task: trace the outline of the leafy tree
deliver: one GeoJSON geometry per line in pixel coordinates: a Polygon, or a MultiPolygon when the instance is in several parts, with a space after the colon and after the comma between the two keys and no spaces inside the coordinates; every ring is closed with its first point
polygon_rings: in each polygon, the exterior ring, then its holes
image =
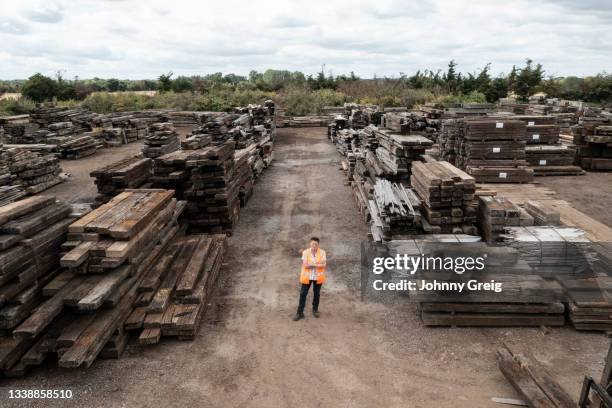
{"type": "Polygon", "coordinates": [[[161,74],[158,79],[159,85],[158,89],[161,93],[170,91],[172,87],[172,80],[173,72],[169,72],[166,74],[161,74]]]}
{"type": "Polygon", "coordinates": [[[25,82],[21,88],[21,93],[26,97],[36,102],[41,102],[52,99],[58,95],[58,83],[51,78],[38,73],[32,76],[25,82]]]}
{"type": "Polygon", "coordinates": [[[185,76],[179,76],[173,81],[172,82],[172,90],[175,92],[180,92],[193,91],[194,87],[193,88],[193,83],[191,79],[185,76]]]}

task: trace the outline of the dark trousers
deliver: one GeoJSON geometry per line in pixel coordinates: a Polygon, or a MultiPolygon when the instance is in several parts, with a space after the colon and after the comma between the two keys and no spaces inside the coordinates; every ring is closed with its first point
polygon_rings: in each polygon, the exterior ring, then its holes
{"type": "Polygon", "coordinates": [[[306,302],[306,298],[311,284],[313,287],[313,311],[318,311],[319,302],[320,298],[320,292],[322,285],[317,284],[315,280],[310,280],[308,284],[301,284],[299,304],[297,311],[298,314],[303,314],[306,302]]]}

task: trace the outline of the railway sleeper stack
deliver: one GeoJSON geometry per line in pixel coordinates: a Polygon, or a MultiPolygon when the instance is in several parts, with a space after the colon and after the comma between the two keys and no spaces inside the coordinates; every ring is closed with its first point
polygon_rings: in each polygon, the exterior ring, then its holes
{"type": "Polygon", "coordinates": [[[599,171],[608,171],[612,170],[612,120],[609,115],[604,115],[600,109],[588,108],[579,119],[579,123],[571,128],[574,143],[577,147],[577,165],[586,170],[599,171]]]}
{"type": "MultiPolygon", "coordinates": [[[[502,240],[507,227],[521,226],[523,214],[519,208],[506,198],[498,196],[478,196],[478,211],[479,229],[485,241],[489,243],[498,242],[502,240]]],[[[533,218],[531,222],[533,225],[533,218]]]]}
{"type": "Polygon", "coordinates": [[[433,145],[433,141],[422,135],[418,134],[410,134],[406,135],[393,133],[385,129],[376,129],[374,132],[378,140],[379,145],[375,152],[380,166],[384,169],[385,176],[391,180],[397,181],[410,179],[410,174],[411,162],[419,160],[422,154],[433,145]]]}
{"type": "Polygon", "coordinates": [[[586,173],[578,166],[574,165],[576,149],[566,145],[548,145],[542,144],[540,145],[530,145],[526,146],[526,159],[530,167],[533,171],[534,176],[551,176],[574,175],[581,175],[586,173]]]}
{"type": "Polygon", "coordinates": [[[154,158],[171,152],[179,149],[180,145],[178,134],[176,130],[171,122],[158,122],[149,124],[148,129],[148,133],[144,140],[143,155],[149,158],[154,158]]]}
{"type": "Polygon", "coordinates": [[[197,234],[180,237],[170,244],[160,254],[157,262],[146,274],[138,286],[135,307],[124,323],[123,330],[128,333],[137,332],[140,345],[157,344],[162,336],[177,337],[181,340],[192,340],[196,335],[204,314],[216,287],[227,245],[227,237],[222,234],[213,235],[197,234]]]}
{"type": "Polygon", "coordinates": [[[374,186],[374,191],[373,198],[369,200],[368,205],[371,218],[371,231],[374,241],[387,241],[393,239],[400,239],[401,236],[417,234],[422,232],[421,202],[413,190],[398,183],[393,183],[384,179],[379,179],[374,186]]]}
{"type": "Polygon", "coordinates": [[[124,322],[133,310],[138,293],[138,285],[178,229],[177,218],[185,205],[172,198],[172,192],[161,190],[133,190],[121,193],[111,201],[70,224],[68,228],[67,241],[61,246],[65,252],[59,262],[64,269],[41,288],[43,299],[35,310],[12,331],[14,341],[18,344],[12,356],[17,375],[31,365],[41,364],[49,355],[57,356],[58,366],[68,368],[89,367],[106,346],[106,354],[113,354],[113,349],[121,347],[124,322]]]}
{"type": "Polygon", "coordinates": [[[24,371],[25,367],[35,353],[30,350],[42,342],[42,336],[28,337],[20,336],[14,331],[44,304],[44,287],[61,273],[60,266],[61,247],[66,238],[68,227],[75,219],[71,214],[70,206],[57,202],[53,196],[38,196],[31,197],[0,207],[0,372],[7,376],[18,375],[24,371]]]}
{"type": "Polygon", "coordinates": [[[89,175],[93,177],[99,194],[96,198],[96,204],[102,204],[108,202],[109,200],[126,189],[132,189],[140,187],[148,181],[151,176],[152,165],[153,161],[149,158],[135,156],[119,160],[119,161],[93,171],[89,175]]]}
{"type": "Polygon", "coordinates": [[[421,200],[422,204],[421,209],[423,217],[422,222],[424,231],[436,234],[445,233],[477,235],[477,229],[475,225],[477,212],[474,204],[475,182],[473,177],[444,161],[426,163],[418,162],[412,162],[411,185],[421,200]]]}
{"type": "Polygon", "coordinates": [[[518,120],[494,119],[471,119],[463,121],[462,126],[463,137],[460,150],[461,156],[458,160],[458,165],[480,182],[528,183],[533,180],[533,170],[529,169],[528,164],[525,159],[526,133],[524,122],[518,120]]]}
{"type": "Polygon", "coordinates": [[[383,121],[384,127],[394,132],[402,134],[408,134],[414,132],[425,132],[427,127],[427,122],[425,118],[414,113],[410,112],[386,112],[383,116],[383,121]]]}
{"type": "Polygon", "coordinates": [[[15,176],[15,184],[21,185],[28,194],[36,194],[64,181],[60,176],[62,170],[59,163],[59,159],[54,154],[42,154],[23,149],[12,149],[7,149],[7,155],[10,173],[15,176]]]}

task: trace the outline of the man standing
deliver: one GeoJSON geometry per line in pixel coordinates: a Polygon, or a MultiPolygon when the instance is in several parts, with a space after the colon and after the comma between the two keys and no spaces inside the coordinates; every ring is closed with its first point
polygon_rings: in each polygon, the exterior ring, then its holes
{"type": "Polygon", "coordinates": [[[326,260],[326,252],[319,247],[319,238],[313,236],[310,240],[310,247],[302,252],[302,264],[300,276],[300,280],[301,286],[299,304],[296,314],[292,320],[297,321],[304,318],[304,310],[307,296],[310,286],[313,285],[313,314],[317,319],[319,316],[318,307],[319,303],[321,287],[325,280],[326,260]]]}

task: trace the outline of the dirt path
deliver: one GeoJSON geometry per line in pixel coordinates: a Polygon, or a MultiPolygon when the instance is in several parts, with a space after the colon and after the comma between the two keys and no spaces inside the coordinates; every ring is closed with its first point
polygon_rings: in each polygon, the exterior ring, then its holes
{"type": "Polygon", "coordinates": [[[193,342],[163,341],[157,347],[142,349],[132,344],[122,359],[97,361],[88,371],[70,371],[51,368],[37,370],[26,379],[12,380],[4,385],[46,388],[71,387],[76,397],[62,406],[139,407],[286,407],[301,406],[408,407],[500,407],[491,402],[491,397],[516,397],[515,392],[498,371],[495,360],[495,350],[504,340],[518,350],[530,350],[574,396],[578,394],[584,373],[599,377],[608,342],[603,335],[579,333],[569,328],[554,329],[546,333],[539,329],[429,329],[422,326],[413,306],[405,303],[388,306],[359,302],[357,291],[361,240],[366,238],[367,228],[358,215],[343,175],[339,170],[339,156],[325,137],[323,129],[290,129],[281,131],[275,147],[275,161],[258,182],[231,241],[221,291],[198,336],[193,342]],[[328,254],[329,278],[322,291],[321,319],[314,319],[307,308],[306,319],[299,322],[290,321],[297,307],[299,255],[312,234],[319,235],[328,254]]]}

